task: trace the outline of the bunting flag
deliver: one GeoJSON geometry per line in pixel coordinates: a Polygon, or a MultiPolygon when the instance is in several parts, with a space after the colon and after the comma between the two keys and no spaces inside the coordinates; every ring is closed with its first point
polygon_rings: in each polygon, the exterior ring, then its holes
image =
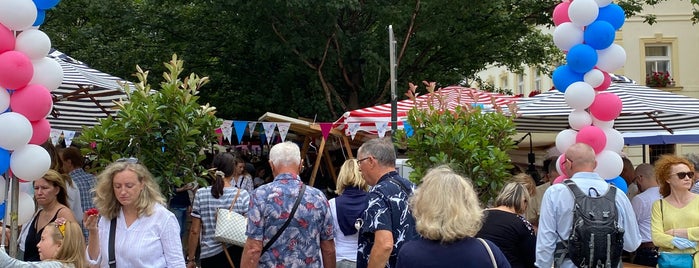
{"type": "Polygon", "coordinates": [[[58,129],[51,129],[50,132],[50,139],[53,145],[57,145],[59,142],[60,136],[63,131],[58,129]]]}
{"type": "Polygon", "coordinates": [[[377,133],[379,138],[383,138],[385,135],[386,130],[387,132],[388,126],[388,122],[384,121],[382,122],[375,122],[376,130],[377,128],[377,133]]]}
{"type": "Polygon", "coordinates": [[[245,129],[248,123],[247,121],[233,121],[234,128],[237,136],[238,142],[238,144],[243,144],[242,139],[243,138],[245,129]]]}
{"type": "Polygon", "coordinates": [[[271,140],[274,134],[275,126],[276,128],[276,123],[274,122],[262,122],[266,138],[268,144],[271,144],[271,140]]]}
{"type": "Polygon", "coordinates": [[[361,123],[349,123],[348,125],[348,129],[351,136],[352,140],[354,140],[355,136],[358,131],[360,127],[361,123]]]}
{"type": "MultiPolygon", "coordinates": [[[[221,128],[217,128],[215,131],[217,138],[218,144],[221,145],[223,144],[223,132],[221,128]]],[[[131,145],[131,141],[130,140],[129,146],[131,145]]]]}
{"type": "Polygon", "coordinates": [[[224,139],[230,141],[228,142],[232,143],[231,137],[232,133],[232,122],[234,121],[228,120],[224,120],[221,126],[220,125],[221,132],[223,136],[224,139]]]}
{"type": "Polygon", "coordinates": [[[289,122],[285,123],[277,123],[277,128],[281,137],[281,141],[284,142],[289,130],[291,123],[287,123],[289,122]]]}
{"type": "Polygon", "coordinates": [[[329,134],[332,128],[333,124],[334,123],[319,123],[323,137],[323,138],[327,140],[329,134]]]}
{"type": "Polygon", "coordinates": [[[250,137],[253,137],[254,135],[255,128],[257,124],[257,122],[253,121],[249,122],[248,123],[248,128],[250,135],[250,137]]]}
{"type": "Polygon", "coordinates": [[[76,132],[74,131],[65,130],[63,131],[64,135],[64,138],[66,146],[67,147],[69,147],[72,143],[72,141],[74,137],[76,132]]]}
{"type": "Polygon", "coordinates": [[[403,123],[404,130],[407,136],[408,137],[412,137],[414,134],[414,130],[412,126],[407,120],[404,120],[403,123]]]}

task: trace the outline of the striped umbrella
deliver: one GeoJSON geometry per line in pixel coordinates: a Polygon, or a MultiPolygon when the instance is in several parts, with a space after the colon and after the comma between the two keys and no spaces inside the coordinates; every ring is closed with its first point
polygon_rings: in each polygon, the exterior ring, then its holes
{"type": "Polygon", "coordinates": [[[53,129],[80,131],[83,126],[93,126],[97,124],[99,119],[115,115],[117,111],[114,102],[122,99],[126,99],[126,95],[122,90],[117,81],[124,81],[124,80],[88,67],[87,65],[56,50],[52,50],[48,57],[56,61],[61,65],[64,75],[63,83],[58,88],[52,92],[54,101],[53,111],[47,118],[53,129]]]}
{"type": "MultiPolygon", "coordinates": [[[[397,125],[398,129],[403,129],[403,120],[407,120],[408,111],[414,107],[422,108],[426,108],[431,104],[438,107],[442,103],[450,110],[454,109],[458,106],[481,104],[485,112],[493,109],[493,104],[503,107],[514,102],[520,98],[512,96],[498,94],[475,89],[455,86],[451,86],[423,95],[419,96],[414,100],[408,99],[397,102],[397,125]]],[[[342,117],[335,122],[334,126],[341,130],[345,130],[346,135],[350,135],[348,128],[348,124],[355,123],[359,123],[359,131],[363,131],[372,134],[377,134],[376,123],[387,122],[389,131],[391,126],[391,103],[379,105],[345,112],[342,117]]]]}
{"type": "MultiPolygon", "coordinates": [[[[615,93],[622,100],[623,106],[621,114],[614,122],[614,128],[620,132],[635,132],[662,131],[670,134],[679,130],[686,130],[699,129],[699,99],[693,98],[639,85],[623,77],[615,76],[613,82],[607,91],[615,93]]],[[[552,90],[526,99],[522,99],[518,104],[518,116],[515,120],[517,130],[521,132],[557,132],[569,128],[568,116],[572,110],[565,102],[564,95],[556,90],[552,90]]]]}

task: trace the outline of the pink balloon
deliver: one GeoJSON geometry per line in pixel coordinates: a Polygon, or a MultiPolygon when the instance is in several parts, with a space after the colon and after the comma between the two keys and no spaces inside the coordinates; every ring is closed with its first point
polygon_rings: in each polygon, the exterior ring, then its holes
{"type": "Polygon", "coordinates": [[[602,92],[597,95],[592,103],[589,108],[591,114],[596,118],[603,121],[610,121],[616,119],[620,114],[622,110],[623,105],[621,100],[616,94],[608,92],[602,92]]]}
{"type": "Polygon", "coordinates": [[[33,74],[33,66],[31,60],[24,54],[20,52],[12,50],[0,54],[0,86],[9,89],[19,89],[26,86],[32,78],[33,74]]]}
{"type": "Polygon", "coordinates": [[[566,160],[565,152],[558,157],[557,162],[558,167],[557,170],[559,174],[565,177],[567,177],[567,171],[564,164],[566,160]]]}
{"type": "Polygon", "coordinates": [[[611,77],[608,72],[602,71],[601,72],[603,73],[604,77],[603,83],[593,89],[596,91],[603,91],[607,89],[611,84],[611,77]]]}
{"type": "Polygon", "coordinates": [[[16,40],[14,35],[12,31],[1,23],[0,24],[0,53],[6,52],[7,51],[14,50],[16,40]]]}
{"type": "Polygon", "coordinates": [[[44,118],[40,120],[31,122],[32,127],[33,131],[33,134],[28,144],[32,144],[41,145],[49,139],[51,129],[50,124],[48,120],[44,118]]]}
{"type": "Polygon", "coordinates": [[[568,10],[570,5],[570,2],[563,2],[558,4],[555,8],[553,12],[553,21],[556,26],[557,26],[562,23],[571,21],[568,14],[568,10]]]}
{"type": "Polygon", "coordinates": [[[33,84],[18,90],[10,97],[10,106],[13,112],[19,113],[25,116],[30,121],[36,121],[45,118],[48,113],[49,113],[52,106],[52,97],[49,91],[42,85],[37,84],[33,84]]]}
{"type": "Polygon", "coordinates": [[[604,150],[606,143],[606,136],[603,130],[598,127],[594,126],[588,126],[579,130],[579,131],[576,137],[576,143],[583,143],[587,144],[592,147],[596,154],[604,150]]]}
{"type": "Polygon", "coordinates": [[[552,181],[552,186],[553,184],[562,183],[565,179],[569,179],[564,175],[561,175],[554,179],[553,183],[552,181]]]}

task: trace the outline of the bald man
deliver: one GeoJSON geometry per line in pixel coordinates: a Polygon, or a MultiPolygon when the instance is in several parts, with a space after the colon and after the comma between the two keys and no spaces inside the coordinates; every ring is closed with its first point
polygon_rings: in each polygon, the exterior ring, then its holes
{"type": "MultiPolygon", "coordinates": [[[[541,207],[536,249],[536,267],[551,267],[554,263],[554,254],[561,239],[570,237],[573,221],[574,196],[565,184],[560,183],[551,186],[544,194],[541,207]]],[[[570,178],[585,195],[596,194],[603,196],[609,189],[608,183],[596,173],[593,172],[597,165],[594,150],[588,145],[581,143],[573,144],[565,153],[566,157],[564,164],[570,178]]],[[[618,190],[615,196],[615,202],[618,218],[618,225],[625,230],[623,237],[623,249],[627,251],[635,251],[641,241],[636,218],[629,200],[624,193],[618,190]]],[[[559,267],[576,267],[569,258],[565,257],[559,267]]],[[[620,260],[618,267],[622,267],[620,260]]]]}
{"type": "Polygon", "coordinates": [[[654,174],[654,167],[649,164],[645,163],[637,166],[635,170],[635,180],[641,193],[637,195],[633,198],[631,203],[637,218],[642,243],[637,250],[633,263],[637,264],[656,267],[657,262],[657,248],[652,242],[650,229],[651,225],[651,209],[654,202],[662,198],[659,192],[658,184],[654,174]]]}

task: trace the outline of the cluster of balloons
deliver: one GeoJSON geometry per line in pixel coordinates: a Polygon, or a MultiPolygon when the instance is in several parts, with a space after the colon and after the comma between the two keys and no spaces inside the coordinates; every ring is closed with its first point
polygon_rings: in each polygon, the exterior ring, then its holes
{"type": "MultiPolygon", "coordinates": [[[[623,47],[613,44],[616,32],[624,25],[625,15],[621,7],[610,0],[565,0],[556,6],[553,13],[553,20],[556,27],[553,34],[554,44],[566,53],[566,63],[553,71],[553,82],[556,89],[565,94],[565,101],[573,109],[568,118],[571,129],[562,130],[556,137],[556,148],[563,153],[574,143],[585,143],[591,146],[597,154],[597,167],[595,171],[609,182],[614,184],[626,191],[627,185],[619,175],[622,171],[623,163],[620,154],[624,144],[623,136],[613,128],[614,120],[620,115],[622,108],[622,101],[615,93],[605,91],[611,84],[610,73],[622,67],[627,59],[623,47]]],[[[561,167],[566,155],[561,155],[558,160],[560,177],[553,182],[559,182],[568,177],[561,167]]]]}
{"type": "MultiPolygon", "coordinates": [[[[0,173],[11,174],[23,181],[32,181],[42,177],[50,167],[51,160],[47,151],[39,145],[48,140],[50,133],[50,124],[46,118],[52,109],[53,103],[51,92],[59,87],[63,79],[63,72],[59,63],[47,57],[51,47],[51,42],[48,36],[37,28],[43,23],[46,10],[58,4],[59,0],[0,0],[0,173]]],[[[30,195],[20,192],[20,224],[29,219],[34,205],[30,195]],[[29,212],[29,217],[22,217],[22,210],[29,212]],[[27,210],[28,203],[32,210],[27,210]]],[[[3,178],[0,182],[3,196],[6,190],[3,178]]]]}

